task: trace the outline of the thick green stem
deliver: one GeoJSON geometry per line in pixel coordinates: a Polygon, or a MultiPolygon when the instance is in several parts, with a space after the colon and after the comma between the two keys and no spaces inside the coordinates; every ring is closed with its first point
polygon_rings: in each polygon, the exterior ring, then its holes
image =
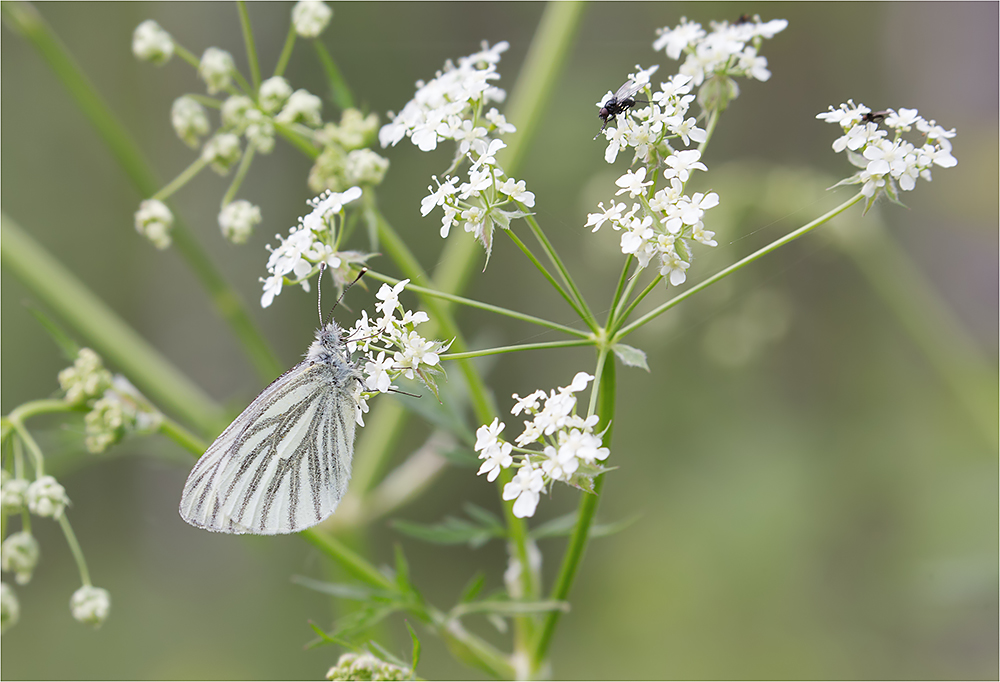
{"type": "Polygon", "coordinates": [[[684,300],[714,283],[737,271],[748,264],[774,251],[780,247],[802,236],[866,198],[859,192],[858,194],[811,222],[764,247],[719,272],[654,309],[634,322],[618,330],[614,335],[615,341],[622,339],[629,334],[657,317],[684,300]]]}
{"type": "Polygon", "coordinates": [[[200,438],[185,429],[181,425],[164,416],[159,428],[160,433],[169,438],[196,456],[200,456],[207,450],[208,444],[200,438]]]}
{"type": "MultiPolygon", "coordinates": [[[[593,494],[582,494],[575,525],[550,597],[553,601],[563,601],[567,599],[586,547],[602,491],[605,474],[595,477],[593,494]]],[[[597,410],[600,425],[608,425],[603,437],[603,446],[610,447],[612,435],[616,389],[615,360],[614,355],[605,351],[601,356],[600,380],[597,410]]],[[[539,670],[545,660],[550,643],[562,611],[557,609],[547,612],[531,653],[531,669],[533,673],[539,670]]]]}
{"type": "MultiPolygon", "coordinates": [[[[139,149],[69,53],[34,7],[26,3],[4,2],[1,7],[5,19],[32,43],[93,125],[140,195],[149,198],[156,193],[159,183],[139,149]]],[[[261,378],[270,380],[284,370],[249,317],[238,294],[228,284],[190,230],[176,217],[172,233],[175,247],[201,282],[220,316],[229,324],[261,378]]]]}
{"type": "Polygon", "coordinates": [[[96,350],[117,367],[147,395],[166,408],[180,415],[206,433],[217,433],[225,415],[216,403],[164,358],[74,276],[40,246],[6,215],[1,215],[2,239],[0,243],[0,255],[4,267],[94,346],[96,350]]]}

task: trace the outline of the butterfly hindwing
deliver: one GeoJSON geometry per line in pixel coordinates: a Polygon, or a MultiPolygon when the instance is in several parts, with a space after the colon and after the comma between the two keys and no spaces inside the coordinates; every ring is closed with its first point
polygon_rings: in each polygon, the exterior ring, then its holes
{"type": "Polygon", "coordinates": [[[212,531],[235,533],[274,534],[291,533],[315,525],[333,513],[345,491],[349,480],[355,424],[355,404],[343,380],[329,364],[307,360],[292,368],[264,390],[213,443],[194,467],[185,485],[180,506],[181,516],[190,524],[212,531]]]}

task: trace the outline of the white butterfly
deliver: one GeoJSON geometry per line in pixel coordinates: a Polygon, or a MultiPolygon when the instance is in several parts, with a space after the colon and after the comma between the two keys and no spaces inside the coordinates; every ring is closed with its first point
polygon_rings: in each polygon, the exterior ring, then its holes
{"type": "Polygon", "coordinates": [[[224,430],[195,465],[185,484],[179,509],[181,517],[192,525],[212,531],[241,534],[248,533],[267,535],[293,533],[320,523],[334,512],[349,483],[359,392],[364,378],[345,347],[340,327],[332,320],[320,328],[303,361],[276,379],[224,430]]]}

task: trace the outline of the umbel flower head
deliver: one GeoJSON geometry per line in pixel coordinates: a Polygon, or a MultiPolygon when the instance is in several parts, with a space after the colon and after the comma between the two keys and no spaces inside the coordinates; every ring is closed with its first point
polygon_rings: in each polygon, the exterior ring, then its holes
{"type": "Polygon", "coordinates": [[[532,418],[524,423],[524,430],[514,441],[521,452],[512,455],[513,446],[499,437],[505,426],[497,420],[478,428],[475,449],[484,462],[477,474],[486,473],[489,481],[495,480],[500,470],[514,465],[515,457],[519,459],[518,470],[512,481],[504,485],[503,500],[514,500],[513,513],[520,518],[533,516],[542,492],[555,481],[562,481],[583,489],[591,489],[593,477],[605,470],[599,465],[610,455],[608,448],[603,447],[600,435],[594,432],[599,419],[595,414],[584,419],[576,415],[577,398],[575,394],[585,389],[594,376],[579,371],[570,385],[546,393],[540,389],[522,398],[514,393],[515,404],[511,411],[514,416],[523,413],[532,418]]]}
{"type": "Polygon", "coordinates": [[[74,592],[70,601],[70,607],[73,617],[78,621],[96,628],[103,624],[110,612],[110,596],[107,590],[88,585],[84,585],[74,592]]]}
{"type": "Polygon", "coordinates": [[[366,651],[359,653],[349,652],[341,655],[336,665],[330,668],[326,675],[326,680],[383,680],[388,681],[413,679],[413,671],[382,660],[366,651]]]}
{"type": "Polygon", "coordinates": [[[931,181],[931,167],[951,168],[958,164],[952,153],[951,139],[957,134],[954,129],[947,130],[932,120],[928,121],[919,115],[916,109],[887,110],[876,113],[864,105],[849,100],[836,109],[830,107],[828,111],[818,114],[816,118],[841,126],[843,135],[835,140],[832,146],[835,152],[846,152],[850,162],[861,170],[837,185],[862,184],[862,192],[868,199],[866,211],[882,193],[895,203],[899,203],[898,190],[909,191],[915,189],[917,177],[931,181]],[[922,144],[918,146],[906,139],[903,134],[922,135],[922,144]]]}

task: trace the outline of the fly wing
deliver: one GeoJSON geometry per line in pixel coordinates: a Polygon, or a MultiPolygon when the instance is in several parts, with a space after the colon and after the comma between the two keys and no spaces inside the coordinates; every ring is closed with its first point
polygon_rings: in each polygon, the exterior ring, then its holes
{"type": "Polygon", "coordinates": [[[643,85],[631,80],[629,80],[619,88],[614,97],[619,101],[621,101],[632,97],[642,89],[643,85]]]}
{"type": "Polygon", "coordinates": [[[293,533],[317,524],[334,512],[347,487],[350,473],[355,425],[355,408],[353,399],[347,391],[330,381],[330,366],[306,361],[292,368],[266,388],[211,445],[192,470],[185,485],[179,509],[181,517],[192,525],[212,531],[229,533],[278,534],[293,533]]]}

